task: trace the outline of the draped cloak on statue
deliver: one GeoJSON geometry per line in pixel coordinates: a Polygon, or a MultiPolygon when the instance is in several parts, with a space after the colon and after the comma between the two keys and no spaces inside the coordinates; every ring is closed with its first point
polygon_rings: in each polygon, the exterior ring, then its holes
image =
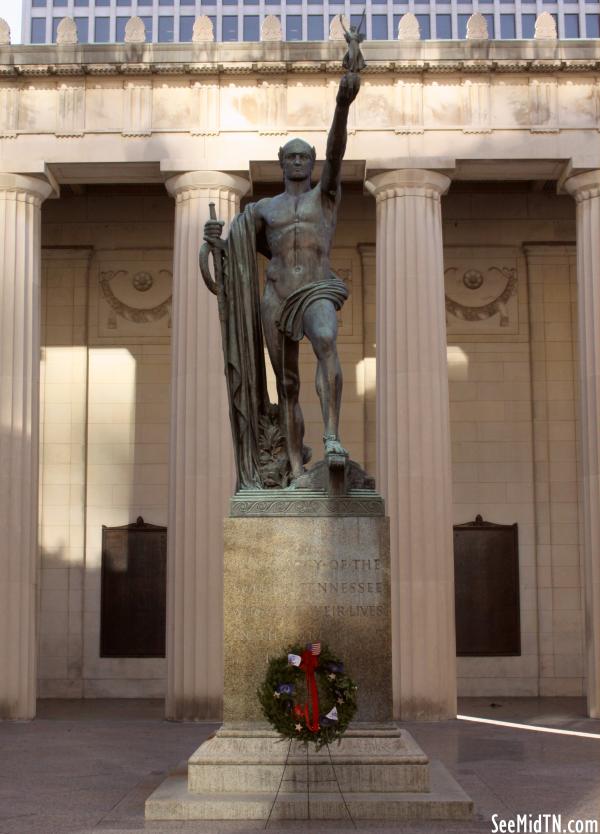
{"type": "Polygon", "coordinates": [[[268,415],[270,404],[267,390],[264,347],[261,321],[254,213],[255,205],[250,204],[234,218],[229,228],[223,278],[225,297],[221,314],[226,378],[238,481],[237,489],[263,487],[260,471],[259,433],[261,417],[268,415]]]}

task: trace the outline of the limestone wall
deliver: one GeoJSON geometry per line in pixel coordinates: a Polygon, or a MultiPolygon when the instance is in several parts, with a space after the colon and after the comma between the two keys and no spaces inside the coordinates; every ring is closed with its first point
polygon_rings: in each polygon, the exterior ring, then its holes
{"type": "Polygon", "coordinates": [[[126,525],[141,515],[150,523],[166,525],[168,450],[170,354],[168,311],[142,324],[125,319],[129,308],[154,308],[171,295],[173,205],[167,196],[144,195],[143,189],[134,196],[71,196],[45,205],[43,218],[42,443],[41,466],[41,546],[39,642],[40,651],[39,692],[42,697],[152,697],[164,695],[165,660],[100,658],[100,578],[102,526],[126,525]],[[141,273],[141,288],[151,279],[152,286],[139,292],[131,281],[141,273]],[[118,314],[108,300],[120,299],[125,306],[118,314]]]}

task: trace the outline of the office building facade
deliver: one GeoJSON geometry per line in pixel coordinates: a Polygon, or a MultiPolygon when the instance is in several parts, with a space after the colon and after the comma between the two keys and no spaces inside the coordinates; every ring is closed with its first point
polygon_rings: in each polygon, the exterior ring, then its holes
{"type": "Polygon", "coordinates": [[[490,39],[533,39],[536,17],[544,10],[555,16],[559,38],[600,38],[600,17],[598,4],[579,0],[561,0],[554,2],[515,0],[493,0],[489,2],[452,0],[406,0],[402,3],[391,0],[368,0],[364,3],[331,3],[325,0],[184,0],[25,0],[23,12],[23,43],[55,43],[58,25],[65,16],[75,19],[80,43],[123,42],[128,19],[135,14],[144,20],[148,42],[191,42],[194,19],[201,14],[209,16],[213,24],[215,39],[219,41],[259,41],[262,20],[270,13],[281,18],[284,40],[322,41],[327,39],[331,20],[341,13],[357,23],[365,7],[365,28],[369,40],[396,39],[401,16],[409,11],[417,15],[422,39],[465,39],[468,18],[475,12],[481,12],[486,19],[490,39]]]}

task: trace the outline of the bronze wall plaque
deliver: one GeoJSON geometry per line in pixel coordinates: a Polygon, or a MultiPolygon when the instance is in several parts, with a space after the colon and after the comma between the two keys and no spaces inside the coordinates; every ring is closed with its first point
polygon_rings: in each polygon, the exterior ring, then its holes
{"type": "Polygon", "coordinates": [[[479,514],[473,522],[454,526],[455,598],[457,656],[508,656],[521,655],[520,626],[518,539],[518,524],[504,525],[485,522],[479,514]]]}
{"type": "Polygon", "coordinates": [[[102,542],[100,657],[126,657],[133,658],[165,656],[166,617],[166,558],[167,528],[145,523],[139,516],[136,522],[122,527],[102,527],[102,542]]]}

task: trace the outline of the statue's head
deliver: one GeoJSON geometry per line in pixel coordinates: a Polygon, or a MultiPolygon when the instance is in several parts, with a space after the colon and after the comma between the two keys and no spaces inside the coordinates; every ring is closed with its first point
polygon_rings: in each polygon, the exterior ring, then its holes
{"type": "Polygon", "coordinates": [[[296,138],[287,142],[284,146],[279,149],[278,157],[285,179],[294,180],[303,180],[309,178],[312,172],[316,158],[316,153],[315,148],[300,138],[296,138]]]}

